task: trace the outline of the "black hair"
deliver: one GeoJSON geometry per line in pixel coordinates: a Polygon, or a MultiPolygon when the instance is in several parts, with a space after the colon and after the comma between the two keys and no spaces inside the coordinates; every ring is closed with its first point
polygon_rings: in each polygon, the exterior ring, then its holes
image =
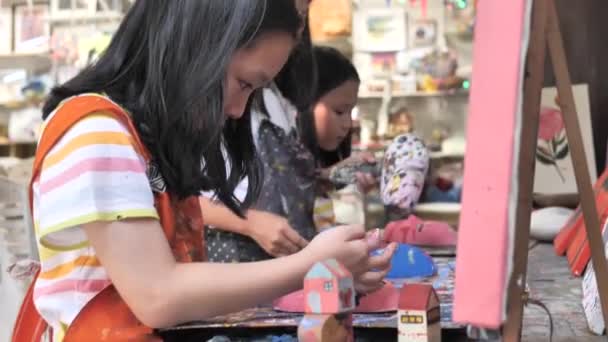
{"type": "Polygon", "coordinates": [[[223,90],[227,67],[236,50],[248,46],[261,34],[269,32],[287,32],[295,38],[302,23],[293,0],[172,0],[168,1],[136,0],[115,34],[109,46],[97,62],[66,83],[53,89],[42,111],[45,119],[65,99],[78,94],[94,92],[103,93],[130,112],[139,134],[164,178],[168,192],[181,199],[205,191],[214,191],[220,201],[240,216],[258,195],[262,179],[261,168],[257,158],[250,129],[249,105],[243,118],[237,120],[227,119],[223,110],[223,90]],[[249,178],[248,194],[243,204],[234,197],[233,191],[244,176],[249,178]],[[225,165],[226,157],[230,162],[231,168],[228,180],[225,165]],[[222,152],[222,144],[226,147],[226,156],[222,152]]]}
{"type": "MultiPolygon", "coordinates": [[[[361,82],[357,70],[349,59],[336,49],[329,47],[313,46],[313,53],[316,63],[317,82],[313,98],[313,104],[318,102],[324,95],[348,81],[352,81],[361,82]]],[[[352,133],[349,133],[335,151],[325,151],[320,148],[316,136],[316,130],[313,110],[302,111],[298,116],[298,125],[301,142],[311,151],[320,167],[329,167],[344,159],[349,157],[351,153],[352,133]]]]}
{"type": "Polygon", "coordinates": [[[287,62],[275,78],[274,81],[282,96],[286,99],[300,112],[309,111],[314,103],[317,81],[317,68],[313,51],[313,46],[308,21],[305,21],[305,26],[298,44],[294,49],[287,62]]]}

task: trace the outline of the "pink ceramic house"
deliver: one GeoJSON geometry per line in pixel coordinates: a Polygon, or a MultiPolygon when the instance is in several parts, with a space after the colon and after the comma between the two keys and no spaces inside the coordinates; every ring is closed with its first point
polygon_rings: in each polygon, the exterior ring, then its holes
{"type": "Polygon", "coordinates": [[[352,312],[355,307],[355,295],[353,278],[349,271],[340,264],[334,258],[326,261],[316,263],[307,274],[304,280],[304,285],[305,313],[312,314],[338,314],[352,312]]]}
{"type": "Polygon", "coordinates": [[[349,271],[335,260],[332,259],[316,263],[307,274],[304,280],[304,307],[305,315],[298,326],[298,339],[302,342],[353,342],[352,312],[355,308],[355,294],[353,278],[349,271]]]}

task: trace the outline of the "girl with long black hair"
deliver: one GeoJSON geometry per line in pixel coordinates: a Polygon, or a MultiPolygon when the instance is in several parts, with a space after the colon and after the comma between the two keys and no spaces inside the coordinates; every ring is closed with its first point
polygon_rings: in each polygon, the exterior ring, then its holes
{"type": "Polygon", "coordinates": [[[105,52],[97,62],[66,83],[54,89],[44,108],[45,125],[37,152],[32,187],[33,213],[41,258],[41,269],[30,297],[39,313],[53,329],[56,340],[96,340],[102,335],[109,340],[124,339],[129,323],[155,328],[167,327],[249,307],[265,302],[299,288],[305,273],[314,262],[328,258],[337,258],[354,274],[359,289],[368,290],[379,287],[388,265],[390,252],[380,257],[369,257],[370,249],[378,247],[378,241],[366,241],[361,227],[341,227],[318,236],[299,252],[284,258],[250,264],[215,264],[206,262],[201,231],[205,216],[198,198],[201,191],[212,191],[227,208],[242,218],[258,195],[262,179],[250,131],[248,115],[252,92],[268,84],[282,68],[296,43],[301,29],[301,18],[292,0],[178,0],[164,1],[138,0],[133,5],[105,52]],[[233,196],[234,189],[245,176],[249,183],[245,199],[241,202],[233,196]],[[118,330],[106,325],[117,319],[118,330]]]}

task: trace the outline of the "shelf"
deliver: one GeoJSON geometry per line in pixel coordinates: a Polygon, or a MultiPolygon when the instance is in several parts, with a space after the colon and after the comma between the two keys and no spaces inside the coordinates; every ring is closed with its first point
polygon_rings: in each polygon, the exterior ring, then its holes
{"type": "Polygon", "coordinates": [[[9,146],[9,147],[14,146],[32,146],[37,145],[37,142],[33,140],[29,140],[31,141],[0,141],[0,147],[4,147],[9,146]]]}
{"type": "Polygon", "coordinates": [[[429,155],[431,159],[457,159],[464,158],[464,153],[454,152],[430,152],[430,155],[429,155]]]}
{"type": "Polygon", "coordinates": [[[26,101],[16,101],[14,102],[0,102],[0,113],[5,112],[10,112],[19,110],[27,108],[34,105],[26,101]]]}
{"type": "MultiPolygon", "coordinates": [[[[454,90],[452,91],[424,92],[420,91],[411,93],[399,92],[394,92],[391,96],[392,99],[399,98],[414,98],[437,97],[467,96],[469,95],[469,90],[454,90]]],[[[362,91],[358,94],[360,99],[381,99],[385,97],[381,92],[373,93],[365,91],[362,91]]]]}
{"type": "Polygon", "coordinates": [[[56,24],[87,23],[111,22],[120,21],[124,18],[124,14],[113,12],[98,12],[100,13],[86,14],[75,16],[67,14],[57,14],[49,17],[49,22],[56,24]]]}
{"type": "MultiPolygon", "coordinates": [[[[2,0],[1,2],[0,0],[1,7],[6,8],[21,5],[26,5],[28,4],[28,0],[2,0]]],[[[33,0],[31,4],[49,4],[49,1],[41,0],[33,0]]]]}
{"type": "Polygon", "coordinates": [[[24,53],[14,53],[7,55],[0,55],[0,69],[25,69],[29,71],[38,72],[42,72],[50,70],[52,66],[52,61],[50,57],[49,53],[34,53],[30,54],[24,53]]]}

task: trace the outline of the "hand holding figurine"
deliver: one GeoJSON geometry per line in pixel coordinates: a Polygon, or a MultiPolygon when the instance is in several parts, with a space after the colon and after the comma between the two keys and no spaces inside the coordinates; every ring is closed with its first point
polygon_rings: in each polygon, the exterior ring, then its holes
{"type": "Polygon", "coordinates": [[[357,184],[360,190],[365,193],[368,192],[378,185],[378,178],[380,174],[380,169],[374,156],[370,153],[363,152],[355,154],[331,167],[328,171],[328,178],[335,184],[340,184],[344,185],[349,184],[357,184]]]}
{"type": "Polygon", "coordinates": [[[396,248],[396,245],[389,245],[382,255],[374,256],[370,256],[372,251],[381,247],[381,235],[379,229],[367,235],[364,229],[361,225],[351,225],[338,227],[326,230],[317,235],[303,252],[309,253],[315,261],[319,261],[334,258],[344,265],[352,274],[355,281],[355,287],[358,293],[367,293],[372,292],[383,286],[383,279],[390,269],[390,261],[396,248]]]}
{"type": "MultiPolygon", "coordinates": [[[[367,271],[355,277],[355,287],[358,294],[366,294],[380,289],[384,284],[383,278],[385,278],[391,267],[391,260],[397,248],[397,244],[391,243],[383,250],[382,254],[369,257],[367,261],[367,271]]],[[[383,247],[382,232],[378,229],[377,229],[367,234],[366,239],[369,253],[383,247]]]]}
{"type": "Polygon", "coordinates": [[[378,180],[372,175],[368,173],[358,172],[355,175],[357,182],[358,187],[362,193],[367,193],[371,191],[372,189],[378,185],[378,180]]]}
{"type": "Polygon", "coordinates": [[[348,226],[341,226],[324,230],[317,235],[303,252],[307,252],[315,262],[334,258],[344,265],[354,276],[365,271],[360,265],[365,264],[369,257],[367,244],[365,240],[365,231],[363,227],[359,225],[350,225],[348,226]]]}
{"type": "Polygon", "coordinates": [[[366,152],[359,152],[353,154],[349,157],[339,162],[336,166],[345,166],[365,164],[375,164],[377,161],[375,157],[372,153],[366,152]]]}

